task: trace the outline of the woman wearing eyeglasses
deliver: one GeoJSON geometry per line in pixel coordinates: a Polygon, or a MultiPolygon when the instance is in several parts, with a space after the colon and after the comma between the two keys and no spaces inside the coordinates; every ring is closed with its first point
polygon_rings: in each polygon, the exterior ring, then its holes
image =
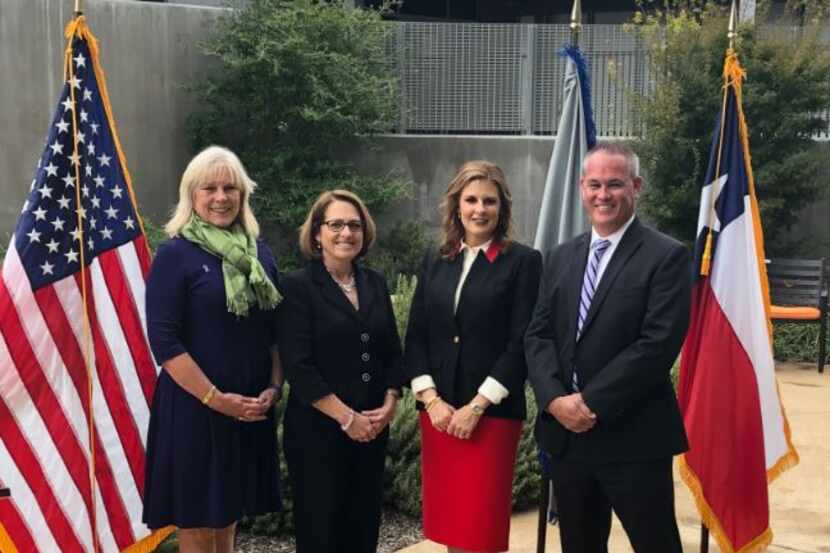
{"type": "Polygon", "coordinates": [[[280,333],[279,348],[290,389],[284,421],[284,449],[293,493],[297,553],[375,553],[380,519],[383,472],[389,424],[393,418],[402,383],[401,350],[390,298],[383,276],[357,263],[367,252],[375,237],[375,225],[363,202],[353,193],[343,190],[326,191],[317,198],[300,230],[299,249],[310,261],[308,266],[283,278],[284,301],[279,308],[280,333]]]}

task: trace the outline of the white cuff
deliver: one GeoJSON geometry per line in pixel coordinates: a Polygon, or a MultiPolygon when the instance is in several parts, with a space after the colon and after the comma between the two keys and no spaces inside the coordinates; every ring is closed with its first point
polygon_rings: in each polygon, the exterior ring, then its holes
{"type": "Polygon", "coordinates": [[[412,379],[411,383],[411,387],[413,394],[417,394],[421,392],[430,388],[437,388],[433,379],[430,374],[424,374],[426,375],[421,375],[412,379]]]}
{"type": "MultiPolygon", "coordinates": [[[[499,381],[492,377],[488,376],[479,388],[477,392],[489,400],[491,404],[497,405],[498,404],[509,395],[508,389],[502,385],[499,381]]],[[[413,385],[413,392],[414,390],[414,383],[413,385]]]]}

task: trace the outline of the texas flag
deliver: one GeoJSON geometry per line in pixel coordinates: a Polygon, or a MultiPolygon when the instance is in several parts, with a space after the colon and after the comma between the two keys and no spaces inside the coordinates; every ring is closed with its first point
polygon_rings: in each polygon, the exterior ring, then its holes
{"type": "Polygon", "coordinates": [[[713,135],[709,164],[701,196],[695,253],[696,266],[691,325],[682,352],[678,395],[691,448],[680,461],[681,475],[694,495],[701,518],[724,553],[752,553],[761,550],[773,540],[769,522],[768,483],[799,460],[792,445],[787,420],[777,393],[769,318],[769,300],[762,232],[750,160],[747,128],[741,104],[741,86],[745,74],[731,49],[725,59],[723,106],[713,135]]]}

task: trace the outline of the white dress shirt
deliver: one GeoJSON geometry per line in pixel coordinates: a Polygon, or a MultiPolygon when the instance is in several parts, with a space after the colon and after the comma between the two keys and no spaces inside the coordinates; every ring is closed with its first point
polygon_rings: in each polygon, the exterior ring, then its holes
{"type": "MultiPolygon", "coordinates": [[[[598,288],[603,275],[619,243],[635,217],[633,213],[628,221],[619,229],[613,233],[607,236],[601,236],[597,233],[596,229],[592,227],[590,244],[591,246],[598,240],[605,239],[611,242],[601,259],[597,271],[597,276],[595,288],[598,288]]],[[[589,251],[588,256],[590,256],[592,248],[589,245],[589,251]]]]}

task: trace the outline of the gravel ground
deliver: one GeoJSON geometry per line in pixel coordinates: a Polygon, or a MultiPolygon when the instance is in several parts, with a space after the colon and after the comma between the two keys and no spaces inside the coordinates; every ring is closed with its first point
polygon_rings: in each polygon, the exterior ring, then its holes
{"type": "MultiPolygon", "coordinates": [[[[420,524],[420,520],[391,510],[386,510],[383,514],[380,530],[378,553],[392,553],[423,540],[420,524]]],[[[289,553],[295,550],[293,538],[289,539],[240,533],[237,537],[235,553],[289,553]]]]}

